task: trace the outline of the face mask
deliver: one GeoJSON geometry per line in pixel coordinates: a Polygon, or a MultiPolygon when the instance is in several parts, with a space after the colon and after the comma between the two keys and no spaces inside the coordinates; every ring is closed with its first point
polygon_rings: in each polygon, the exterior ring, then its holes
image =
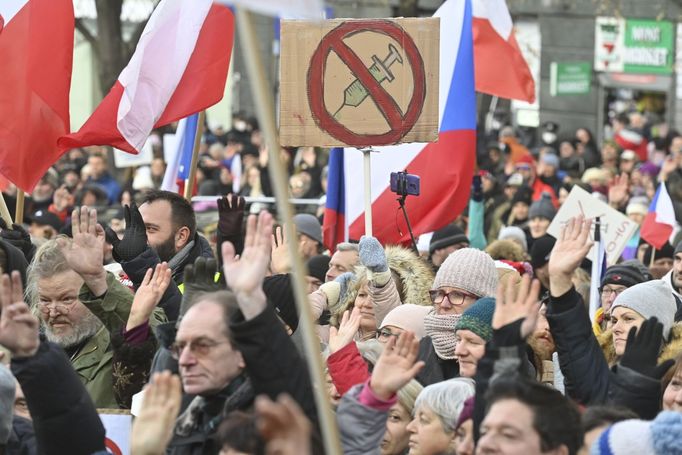
{"type": "Polygon", "coordinates": [[[244,132],[246,129],[246,122],[239,120],[234,123],[234,129],[240,132],[244,132]]]}
{"type": "Polygon", "coordinates": [[[544,143],[547,144],[551,144],[555,142],[557,138],[556,134],[552,132],[544,131],[541,136],[544,143]]]}

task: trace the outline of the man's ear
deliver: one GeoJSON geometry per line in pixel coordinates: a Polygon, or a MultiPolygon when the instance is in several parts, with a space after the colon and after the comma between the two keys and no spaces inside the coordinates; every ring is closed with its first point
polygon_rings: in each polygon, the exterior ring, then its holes
{"type": "Polygon", "coordinates": [[[560,445],[560,446],[554,449],[550,452],[553,455],[569,455],[569,451],[566,445],[560,445]]]}
{"type": "Polygon", "coordinates": [[[190,236],[190,231],[188,227],[183,226],[176,232],[175,237],[175,243],[176,251],[179,251],[181,249],[191,241],[190,236]]]}

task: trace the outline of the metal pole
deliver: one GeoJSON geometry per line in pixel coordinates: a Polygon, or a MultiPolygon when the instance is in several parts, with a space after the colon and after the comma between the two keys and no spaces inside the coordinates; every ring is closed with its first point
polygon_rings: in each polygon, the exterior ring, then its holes
{"type": "MultiPolygon", "coordinates": [[[[288,179],[279,157],[280,147],[277,132],[273,99],[266,80],[250,12],[240,6],[236,6],[237,26],[252,90],[258,118],[268,150],[270,175],[273,180],[278,212],[284,223],[286,238],[295,239],[296,235],[291,206],[288,202],[288,179]]],[[[326,390],[326,383],[318,338],[315,331],[303,279],[306,274],[305,267],[297,250],[297,242],[288,242],[288,252],[292,261],[292,283],[299,316],[299,328],[303,335],[305,353],[308,363],[326,455],[342,455],[340,440],[334,414],[332,413],[326,390]]]]}
{"type": "Polygon", "coordinates": [[[364,202],[365,236],[372,236],[372,203],[371,180],[371,156],[372,148],[369,147],[361,150],[363,154],[364,182],[364,202]]]}
{"type": "Polygon", "coordinates": [[[198,116],[196,134],[193,147],[191,163],[188,179],[185,180],[184,197],[187,201],[191,202],[193,189],[196,179],[196,174],[198,163],[199,150],[205,122],[205,111],[201,111],[198,116]]]}

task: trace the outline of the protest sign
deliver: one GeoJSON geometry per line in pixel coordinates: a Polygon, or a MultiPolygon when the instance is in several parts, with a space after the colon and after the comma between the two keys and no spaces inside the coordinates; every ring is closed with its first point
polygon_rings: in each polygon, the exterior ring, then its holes
{"type": "Polygon", "coordinates": [[[132,417],[128,412],[114,409],[98,409],[98,412],[105,429],[105,444],[107,451],[114,455],[130,455],[130,441],[132,425],[132,417]]]}
{"type": "Polygon", "coordinates": [[[407,19],[340,19],[315,22],[299,21],[282,21],[281,34],[281,66],[280,133],[282,145],[299,146],[350,146],[361,147],[393,144],[407,142],[427,142],[437,140],[438,130],[439,18],[411,18],[407,19]]]}
{"type": "MultiPolygon", "coordinates": [[[[558,238],[562,227],[573,217],[582,215],[587,219],[594,219],[600,216],[601,226],[601,238],[607,257],[607,263],[611,265],[616,263],[626,244],[637,229],[637,224],[632,221],[620,212],[594,197],[580,187],[575,185],[548,228],[548,234],[558,238]]],[[[590,259],[594,257],[594,248],[587,254],[590,259]]]]}
{"type": "Polygon", "coordinates": [[[152,162],[153,156],[153,151],[151,139],[149,137],[138,154],[134,155],[119,149],[114,148],[114,159],[115,167],[118,168],[134,167],[139,166],[148,165],[152,162]]]}

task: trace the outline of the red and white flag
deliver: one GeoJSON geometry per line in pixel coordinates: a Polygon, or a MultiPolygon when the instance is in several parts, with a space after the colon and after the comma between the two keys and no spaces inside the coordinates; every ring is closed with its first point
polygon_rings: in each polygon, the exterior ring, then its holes
{"type": "Polygon", "coordinates": [[[69,131],[69,95],[72,67],[74,35],[74,17],[72,0],[0,0],[0,173],[24,191],[30,192],[51,165],[62,155],[57,145],[58,138],[69,131]]]}
{"type": "Polygon", "coordinates": [[[79,131],[59,139],[59,145],[63,150],[90,145],[110,145],[134,154],[140,151],[152,129],[175,121],[207,108],[221,100],[224,94],[233,43],[234,20],[231,12],[227,7],[213,4],[212,0],[161,0],[149,19],[132,58],[108,94],[79,131]]]}
{"type": "Polygon", "coordinates": [[[508,9],[505,0],[473,0],[473,27],[475,78],[476,91],[508,99],[524,100],[532,104],[535,100],[535,84],[529,68],[521,52],[515,37],[512,20],[508,9]]]}

